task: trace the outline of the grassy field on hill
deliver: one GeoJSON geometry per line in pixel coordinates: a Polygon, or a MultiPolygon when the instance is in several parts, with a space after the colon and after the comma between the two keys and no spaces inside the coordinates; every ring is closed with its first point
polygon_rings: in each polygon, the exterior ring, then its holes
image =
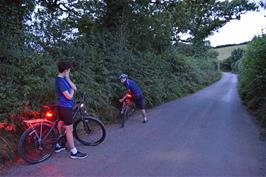
{"type": "Polygon", "coordinates": [[[230,56],[231,56],[231,52],[236,49],[238,48],[245,49],[247,46],[247,44],[239,44],[241,45],[236,45],[223,47],[215,48],[213,50],[218,52],[219,53],[218,58],[219,61],[222,61],[226,59],[230,56]]]}

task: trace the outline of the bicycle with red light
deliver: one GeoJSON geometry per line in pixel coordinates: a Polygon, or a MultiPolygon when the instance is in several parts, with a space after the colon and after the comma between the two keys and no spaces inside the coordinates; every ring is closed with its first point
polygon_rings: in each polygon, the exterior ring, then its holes
{"type": "Polygon", "coordinates": [[[124,97],[119,101],[122,102],[122,107],[120,112],[121,116],[121,128],[123,128],[125,124],[126,121],[128,120],[129,116],[135,112],[135,106],[133,102],[133,95],[129,90],[124,97]]]}
{"type": "MultiPolygon", "coordinates": [[[[57,127],[59,120],[57,116],[57,106],[42,106],[42,113],[40,118],[31,120],[26,120],[24,121],[28,128],[24,131],[19,140],[18,149],[19,154],[22,159],[31,164],[38,163],[44,161],[50,157],[54,151],[56,143],[59,142],[60,144],[65,142],[65,132],[60,133],[57,127]]],[[[103,123],[97,118],[88,114],[85,108],[84,102],[85,100],[85,94],[83,94],[81,98],[75,105],[73,109],[73,117],[74,121],[73,126],[73,135],[81,144],[89,146],[95,146],[103,142],[106,136],[106,131],[103,123]]]]}

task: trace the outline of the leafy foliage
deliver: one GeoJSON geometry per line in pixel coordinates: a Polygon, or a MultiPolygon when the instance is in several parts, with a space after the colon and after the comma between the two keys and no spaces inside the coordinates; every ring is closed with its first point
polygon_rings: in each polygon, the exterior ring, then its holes
{"type": "Polygon", "coordinates": [[[231,56],[227,58],[227,59],[223,61],[221,66],[222,70],[227,71],[229,71],[238,72],[239,68],[240,60],[242,57],[244,53],[244,50],[239,48],[238,49],[234,49],[231,54],[231,56]]]}
{"type": "Polygon", "coordinates": [[[266,35],[262,35],[262,36],[254,38],[252,42],[248,46],[247,50],[245,53],[243,58],[240,63],[240,67],[239,82],[240,80],[239,88],[239,92],[241,97],[246,105],[258,115],[259,119],[263,124],[263,126],[266,126],[266,91],[265,93],[266,85],[266,62],[265,58],[266,52],[266,35]]]}
{"type": "Polygon", "coordinates": [[[251,10],[255,10],[257,7],[255,3],[251,3],[247,0],[237,0],[227,1],[207,0],[199,1],[189,0],[185,0],[183,1],[170,1],[168,8],[172,12],[173,16],[173,24],[175,31],[175,38],[178,42],[178,40],[182,40],[178,34],[181,33],[189,34],[191,36],[184,41],[191,42],[196,45],[203,42],[207,37],[217,30],[222,27],[228,22],[232,20],[238,20],[241,18],[241,14],[243,14],[251,10]]]}
{"type": "MultiPolygon", "coordinates": [[[[18,136],[24,128],[22,120],[26,118],[34,118],[38,116],[31,110],[37,110],[43,104],[53,103],[55,99],[54,78],[57,72],[56,63],[60,60],[70,60],[74,65],[71,75],[79,90],[77,98],[82,90],[88,93],[87,105],[90,112],[98,114],[104,121],[116,121],[119,110],[118,98],[122,96],[124,89],[117,81],[117,74],[123,72],[128,73],[131,78],[137,81],[143,90],[147,106],[151,107],[193,92],[205,86],[219,78],[219,74],[216,69],[216,53],[207,52],[210,46],[203,42],[206,37],[232,19],[237,18],[246,11],[255,9],[255,4],[237,0],[220,2],[216,1],[203,1],[198,4],[194,1],[187,0],[183,1],[117,0],[88,1],[84,0],[77,1],[69,0],[30,0],[26,1],[4,0],[0,2],[0,18],[1,22],[0,31],[0,100],[0,122],[9,125],[15,125],[12,134],[0,128],[1,134],[7,143],[0,143],[1,147],[9,144],[14,150],[16,145],[18,136]],[[179,41],[179,32],[191,34],[192,38],[185,44],[179,41]]],[[[0,155],[9,153],[9,149],[1,148],[0,155]]],[[[5,156],[3,160],[14,157],[14,151],[12,156],[5,156]]]]}

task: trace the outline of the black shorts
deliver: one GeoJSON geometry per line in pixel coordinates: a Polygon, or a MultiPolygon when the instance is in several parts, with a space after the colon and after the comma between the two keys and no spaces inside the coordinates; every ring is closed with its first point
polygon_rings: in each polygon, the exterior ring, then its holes
{"type": "Polygon", "coordinates": [[[71,108],[58,106],[58,113],[59,119],[63,121],[66,126],[74,124],[73,123],[73,109],[71,108]]]}
{"type": "Polygon", "coordinates": [[[136,107],[140,109],[144,109],[144,97],[142,96],[137,96],[133,98],[133,100],[136,105],[136,107]]]}

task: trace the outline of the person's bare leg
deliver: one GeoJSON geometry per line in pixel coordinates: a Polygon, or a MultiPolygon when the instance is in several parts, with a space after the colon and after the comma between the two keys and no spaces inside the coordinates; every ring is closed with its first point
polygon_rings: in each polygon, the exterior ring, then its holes
{"type": "Polygon", "coordinates": [[[141,109],[141,111],[143,118],[143,122],[146,123],[147,121],[147,115],[145,109],[141,109]]]}
{"type": "Polygon", "coordinates": [[[74,144],[73,131],[73,125],[67,125],[69,126],[65,126],[66,132],[66,136],[67,142],[71,151],[73,152],[71,153],[76,153],[77,151],[74,144]]]}
{"type": "Polygon", "coordinates": [[[60,137],[62,133],[61,134],[62,130],[61,130],[63,125],[63,121],[60,120],[57,125],[57,127],[60,137]]]}
{"type": "Polygon", "coordinates": [[[77,150],[74,144],[73,131],[73,125],[68,125],[70,126],[65,126],[66,132],[67,141],[69,145],[71,153],[70,157],[73,159],[82,159],[87,157],[88,156],[87,153],[82,153],[77,150]]]}
{"type": "MultiPolygon", "coordinates": [[[[65,144],[62,144],[62,141],[61,144],[58,142],[56,143],[55,152],[60,152],[66,149],[65,144]]],[[[62,131],[63,121],[59,121],[57,125],[58,133],[59,131],[59,136],[63,135],[62,134],[62,131]]]]}

